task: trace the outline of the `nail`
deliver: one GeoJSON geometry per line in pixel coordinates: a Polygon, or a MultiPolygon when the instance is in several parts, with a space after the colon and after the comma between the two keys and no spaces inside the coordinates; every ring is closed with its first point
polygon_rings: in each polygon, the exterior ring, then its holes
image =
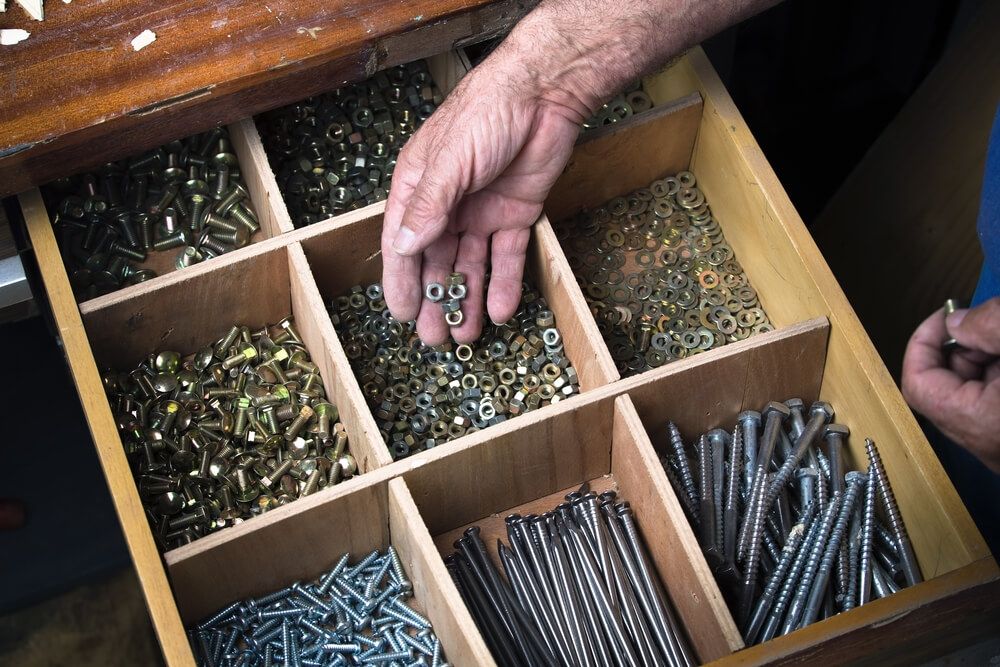
{"type": "Polygon", "coordinates": [[[393,250],[400,255],[408,255],[413,254],[417,241],[417,235],[410,229],[402,225],[397,232],[396,237],[393,242],[393,250]]]}

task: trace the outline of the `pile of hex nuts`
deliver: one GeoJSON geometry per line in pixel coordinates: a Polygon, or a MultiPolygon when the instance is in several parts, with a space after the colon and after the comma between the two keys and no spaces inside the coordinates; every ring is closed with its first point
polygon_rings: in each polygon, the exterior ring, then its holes
{"type": "Polygon", "coordinates": [[[208,345],[187,358],[172,350],[152,354],[129,373],[106,372],[102,378],[156,539],[163,549],[170,549],[289,502],[350,477],[357,473],[357,463],[347,449],[347,438],[336,407],[327,400],[322,377],[289,318],[256,331],[235,324],[221,340],[208,345]]]}
{"type": "Polygon", "coordinates": [[[561,336],[555,325],[555,318],[538,292],[525,283],[519,308],[511,320],[499,326],[485,320],[483,330],[476,343],[456,345],[449,343],[432,348],[423,344],[415,332],[415,323],[395,320],[387,309],[380,283],[356,288],[331,302],[331,318],[389,450],[396,460],[566,398],[579,392],[578,376],[564,350],[561,336]]]}
{"type": "Polygon", "coordinates": [[[55,207],[54,225],[74,291],[82,301],[156,276],[156,271],[145,265],[149,253],[175,251],[174,267],[180,269],[246,246],[261,227],[242,178],[238,159],[231,147],[226,128],[217,128],[206,133],[170,143],[135,158],[105,165],[98,173],[87,173],[52,183],[44,190],[55,207]]]}
{"type": "Polygon", "coordinates": [[[256,119],[266,153],[294,225],[301,227],[386,199],[398,155],[406,141],[442,102],[443,97],[435,85],[424,61],[417,61],[380,72],[366,81],[341,88],[262,115],[256,119]]]}

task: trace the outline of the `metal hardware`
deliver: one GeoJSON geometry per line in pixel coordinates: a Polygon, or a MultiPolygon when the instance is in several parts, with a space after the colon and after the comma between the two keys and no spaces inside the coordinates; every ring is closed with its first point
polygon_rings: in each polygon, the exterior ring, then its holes
{"type": "MultiPolygon", "coordinates": [[[[387,311],[380,285],[356,286],[330,304],[331,318],[388,449],[396,460],[578,394],[580,380],[565,351],[561,338],[545,340],[544,332],[554,328],[554,317],[537,291],[525,284],[519,309],[510,321],[499,326],[485,320],[481,337],[471,345],[449,343],[433,348],[424,345],[416,335],[414,322],[400,323],[387,311]]],[[[464,276],[453,274],[447,278],[448,288],[464,284],[464,276]]]]}
{"type": "Polygon", "coordinates": [[[189,638],[199,666],[234,665],[294,665],[298,666],[352,664],[411,664],[426,667],[449,667],[430,622],[406,603],[411,586],[391,545],[385,554],[375,550],[353,565],[348,565],[350,554],[344,554],[329,571],[310,584],[295,583],[285,588],[257,598],[239,601],[229,605],[189,630],[189,638]]]}
{"type": "Polygon", "coordinates": [[[103,382],[160,549],[171,549],[353,476],[358,464],[346,450],[347,436],[335,407],[327,401],[321,377],[311,369],[315,369],[289,318],[276,325],[255,331],[234,324],[223,338],[186,357],[170,350],[152,354],[129,373],[105,372],[103,382]]]}
{"type": "Polygon", "coordinates": [[[766,331],[773,328],[745,274],[712,214],[692,172],[681,172],[559,222],[554,228],[619,371],[626,376],[766,331]]]}
{"type": "Polygon", "coordinates": [[[365,81],[337,89],[261,115],[256,121],[267,156],[294,225],[301,227],[387,199],[398,155],[408,139],[426,120],[443,100],[443,96],[432,80],[425,61],[418,61],[381,71],[365,81]]]}
{"type": "MultiPolygon", "coordinates": [[[[208,133],[172,142],[138,157],[103,166],[100,179],[92,172],[53,182],[43,189],[46,199],[54,204],[53,223],[78,300],[86,300],[156,276],[151,268],[142,268],[151,260],[146,253],[181,249],[172,265],[179,269],[246,245],[259,229],[253,209],[225,128],[217,128],[208,133]],[[209,196],[209,181],[223,185],[217,200],[209,196]],[[205,159],[201,146],[215,152],[218,160],[205,159]],[[210,234],[200,234],[207,218],[211,227],[210,234]],[[240,217],[252,224],[243,224],[240,217]]],[[[157,261],[156,268],[166,265],[157,261]]]]}

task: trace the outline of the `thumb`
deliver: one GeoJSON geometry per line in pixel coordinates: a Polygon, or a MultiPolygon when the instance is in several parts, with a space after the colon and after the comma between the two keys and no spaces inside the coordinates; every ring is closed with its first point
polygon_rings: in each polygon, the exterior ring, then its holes
{"type": "Polygon", "coordinates": [[[950,336],[967,349],[980,351],[995,356],[1000,356],[1000,297],[995,297],[975,308],[964,310],[957,310],[946,318],[946,327],[950,336]]]}
{"type": "Polygon", "coordinates": [[[400,226],[393,242],[393,250],[400,255],[416,255],[432,244],[444,231],[455,207],[466,189],[467,180],[465,166],[467,162],[455,148],[444,147],[429,159],[420,179],[407,203],[400,226]]]}

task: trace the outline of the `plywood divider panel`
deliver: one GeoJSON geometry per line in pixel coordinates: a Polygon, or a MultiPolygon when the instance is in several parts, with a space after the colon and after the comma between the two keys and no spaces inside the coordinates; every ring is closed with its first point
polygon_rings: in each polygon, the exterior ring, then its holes
{"type": "MultiPolygon", "coordinates": [[[[670,364],[670,373],[666,367],[620,382],[621,390],[631,397],[639,413],[649,426],[651,418],[658,418],[664,427],[668,420],[673,420],[685,435],[695,436],[719,425],[719,420],[747,409],[759,410],[767,401],[797,397],[807,401],[815,400],[820,392],[830,328],[826,318],[817,319],[758,336],[718,349],[715,357],[698,363],[700,355],[670,364]]],[[[665,427],[651,431],[654,445],[666,445],[665,427]]]]}
{"type": "Polygon", "coordinates": [[[495,513],[606,474],[610,467],[610,456],[613,398],[609,396],[593,401],[581,400],[571,409],[550,413],[547,419],[539,420],[496,433],[489,442],[454,450],[447,457],[417,462],[417,467],[402,473],[431,534],[436,535],[495,513]]]}
{"type": "Polygon", "coordinates": [[[431,539],[430,535],[421,520],[419,511],[403,479],[393,479],[388,486],[390,537],[412,582],[415,596],[421,601],[436,634],[446,649],[445,660],[457,667],[487,667],[495,664],[489,651],[431,539]]]}
{"type": "Polygon", "coordinates": [[[28,231],[63,346],[102,468],[166,663],[172,667],[195,665],[194,659],[155,543],[149,530],[144,511],[118,434],[115,420],[108,405],[100,375],[84,328],[43,201],[37,189],[22,194],[19,198],[28,231]]]}
{"type": "Polygon", "coordinates": [[[823,394],[838,409],[840,421],[858,426],[849,446],[854,461],[860,460],[864,436],[877,441],[906,520],[924,576],[944,573],[989,555],[989,551],[819,251],[701,49],[692,50],[651,87],[657,94],[701,92],[705,107],[691,165],[725,233],[773,320],[780,325],[810,317],[828,315],[832,324],[823,394]],[[923,483],[907,484],[916,473],[923,483]]]}
{"type": "Polygon", "coordinates": [[[698,543],[697,539],[661,465],[631,399],[626,394],[615,401],[611,471],[634,512],[653,561],[663,575],[662,580],[693,647],[702,662],[718,659],[744,647],[742,638],[698,543]]]}
{"type": "Polygon", "coordinates": [[[355,379],[346,356],[338,340],[324,303],[310,270],[310,266],[300,245],[295,244],[288,247],[292,288],[293,308],[297,304],[302,313],[308,313],[308,322],[313,340],[317,354],[322,360],[325,377],[335,377],[335,386],[327,388],[335,399],[342,420],[351,436],[350,449],[358,461],[360,468],[365,471],[392,463],[392,458],[385,446],[378,428],[355,379]]]}
{"type": "Polygon", "coordinates": [[[613,198],[647,186],[653,181],[687,168],[690,161],[702,113],[701,95],[694,94],[673,103],[658,107],[628,119],[585,134],[578,143],[563,173],[552,189],[545,203],[546,213],[556,222],[583,208],[595,207],[613,198]]]}
{"type": "Polygon", "coordinates": [[[426,59],[431,76],[441,92],[446,97],[452,92],[471,68],[465,55],[458,50],[451,50],[426,59]]]}
{"type": "Polygon", "coordinates": [[[355,488],[352,493],[332,496],[309,511],[281,517],[265,514],[253,520],[259,522],[254,529],[171,565],[170,570],[178,608],[186,624],[194,623],[235,600],[264,594],[299,581],[308,581],[333,566],[340,554],[350,551],[357,559],[389,543],[388,501],[385,480],[355,488]]]}
{"type": "Polygon", "coordinates": [[[618,380],[620,376],[577,282],[547,217],[543,214],[533,227],[533,238],[535,242],[529,249],[528,264],[538,286],[555,316],[556,325],[560,332],[567,353],[578,373],[582,390],[586,391],[618,380]]]}
{"type": "Polygon", "coordinates": [[[234,148],[240,157],[241,173],[255,207],[262,230],[269,238],[295,230],[291,221],[263,146],[260,135],[252,118],[246,118],[229,126],[229,132],[234,148]]]}
{"type": "Polygon", "coordinates": [[[232,324],[237,323],[253,328],[276,322],[290,313],[291,305],[287,253],[282,247],[276,248],[218,266],[213,270],[158,284],[150,283],[147,290],[119,298],[100,309],[84,313],[83,320],[94,349],[94,355],[99,363],[122,371],[155,350],[174,349],[183,353],[190,353],[223,336],[232,324]]]}

